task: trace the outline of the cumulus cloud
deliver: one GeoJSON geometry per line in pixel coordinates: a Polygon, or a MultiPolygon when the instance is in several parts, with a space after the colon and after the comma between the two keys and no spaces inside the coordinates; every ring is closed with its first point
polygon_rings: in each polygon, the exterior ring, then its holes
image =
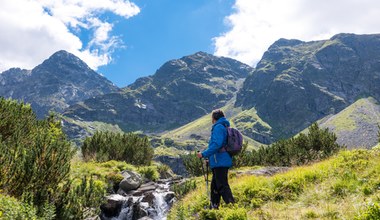
{"type": "Polygon", "coordinates": [[[380,1],[374,0],[321,0],[317,1],[307,0],[236,0],[233,13],[225,18],[226,25],[230,26],[228,31],[213,39],[215,48],[215,54],[221,56],[226,56],[234,58],[251,65],[254,67],[261,58],[263,54],[272,43],[280,38],[297,39],[306,41],[315,40],[327,39],[338,33],[354,33],[358,34],[375,33],[380,33],[380,1]]]}
{"type": "Polygon", "coordinates": [[[110,12],[123,18],[127,19],[138,14],[140,10],[138,6],[128,0],[11,0],[0,0],[0,72],[12,67],[19,67],[29,69],[34,67],[56,51],[61,50],[66,50],[76,55],[82,59],[91,67],[95,69],[100,66],[108,64],[112,58],[112,53],[116,47],[123,47],[121,39],[117,36],[112,35],[113,24],[99,18],[103,13],[110,12]],[[90,40],[87,42],[82,42],[78,35],[84,32],[89,35],[90,40]]]}

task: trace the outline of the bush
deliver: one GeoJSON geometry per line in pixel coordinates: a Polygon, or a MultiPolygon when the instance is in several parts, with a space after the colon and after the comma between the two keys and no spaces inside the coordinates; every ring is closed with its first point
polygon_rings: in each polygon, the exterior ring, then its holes
{"type": "Polygon", "coordinates": [[[139,173],[143,175],[142,176],[151,181],[155,181],[159,179],[159,174],[157,170],[157,167],[153,166],[147,166],[145,167],[140,167],[138,170],[139,173]]]}
{"type": "Polygon", "coordinates": [[[175,175],[169,166],[165,164],[161,164],[161,163],[157,165],[157,170],[160,176],[160,178],[165,179],[172,177],[175,175]]]}
{"type": "Polygon", "coordinates": [[[38,120],[29,105],[10,100],[0,98],[0,192],[0,219],[81,219],[99,214],[100,206],[106,187],[105,183],[85,176],[81,179],[76,178],[70,179],[69,174],[71,167],[71,160],[74,153],[61,128],[61,123],[52,115],[43,120],[38,120]]]}
{"type": "Polygon", "coordinates": [[[23,203],[16,199],[6,195],[0,194],[0,219],[7,219],[11,220],[12,219],[37,219],[36,211],[34,207],[28,204],[23,203]]]}
{"type": "MultiPolygon", "coordinates": [[[[202,160],[197,157],[197,153],[196,152],[194,153],[190,153],[186,155],[181,155],[181,157],[183,161],[183,163],[188,173],[192,176],[199,176],[203,175],[202,164],[202,160]]],[[[203,168],[205,169],[204,171],[206,172],[206,167],[203,168]]]]}
{"type": "Polygon", "coordinates": [[[44,212],[43,208],[54,196],[59,184],[68,176],[70,168],[70,161],[74,153],[70,145],[62,131],[60,123],[52,114],[44,120],[37,120],[29,105],[24,104],[1,98],[0,101],[0,188],[2,192],[37,206],[39,215],[44,212]]]}
{"type": "Polygon", "coordinates": [[[195,189],[196,189],[196,181],[190,179],[183,182],[174,184],[172,187],[172,189],[175,194],[177,198],[178,199],[179,199],[183,198],[186,194],[195,189]]]}
{"type": "Polygon", "coordinates": [[[81,148],[83,156],[86,161],[93,160],[99,162],[103,162],[111,160],[115,160],[124,161],[131,164],[136,165],[149,165],[153,157],[153,150],[147,137],[140,137],[139,135],[131,133],[124,133],[102,132],[97,132],[91,137],[86,138],[81,148]]]}
{"type": "Polygon", "coordinates": [[[61,185],[58,191],[61,193],[55,198],[57,219],[84,219],[95,216],[100,214],[100,205],[104,202],[105,192],[106,187],[102,181],[98,181],[93,179],[92,177],[85,176],[80,180],[72,180],[68,181],[61,185]]]}
{"type": "Polygon", "coordinates": [[[357,220],[375,220],[380,219],[380,208],[379,204],[375,203],[371,204],[369,204],[366,209],[360,215],[355,218],[357,220]]]}
{"type": "Polygon", "coordinates": [[[239,166],[256,166],[254,165],[284,166],[301,165],[324,159],[334,154],[345,147],[336,143],[337,138],[335,134],[326,129],[320,129],[316,122],[310,126],[307,135],[301,133],[297,137],[286,140],[281,140],[267,147],[261,147],[257,150],[254,150],[250,152],[244,151],[237,161],[239,166]]]}

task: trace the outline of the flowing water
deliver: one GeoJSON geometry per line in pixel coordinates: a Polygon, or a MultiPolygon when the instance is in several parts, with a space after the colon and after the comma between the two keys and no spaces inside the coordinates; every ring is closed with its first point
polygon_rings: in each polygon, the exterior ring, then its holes
{"type": "Polygon", "coordinates": [[[156,188],[154,190],[145,192],[138,196],[123,196],[115,194],[111,196],[117,200],[122,202],[121,210],[118,214],[118,216],[110,217],[105,217],[103,214],[101,219],[108,220],[137,220],[145,216],[151,219],[156,220],[166,220],[167,214],[175,199],[174,197],[174,193],[170,191],[170,182],[159,184],[155,184],[156,188]]]}

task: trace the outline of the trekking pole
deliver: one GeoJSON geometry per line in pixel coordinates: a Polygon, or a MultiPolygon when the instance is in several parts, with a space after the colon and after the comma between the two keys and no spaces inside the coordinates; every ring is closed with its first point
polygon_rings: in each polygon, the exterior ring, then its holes
{"type": "MultiPolygon", "coordinates": [[[[202,169],[202,173],[204,177],[206,185],[206,193],[208,197],[208,199],[210,202],[210,208],[211,206],[211,200],[209,186],[208,181],[209,183],[208,179],[209,165],[209,161],[206,159],[204,160],[206,164],[206,171],[208,172],[205,172],[204,165],[202,158],[200,158],[201,165],[202,169]]],[[[199,151],[198,152],[199,154],[199,151]]]]}
{"type": "Polygon", "coordinates": [[[208,176],[209,172],[209,160],[207,159],[205,160],[206,168],[206,186],[208,198],[210,202],[210,207],[212,207],[211,196],[211,192],[210,192],[208,176]]]}

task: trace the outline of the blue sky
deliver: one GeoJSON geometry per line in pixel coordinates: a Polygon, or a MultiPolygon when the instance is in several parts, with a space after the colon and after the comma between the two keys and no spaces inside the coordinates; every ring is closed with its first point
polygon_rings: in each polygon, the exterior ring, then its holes
{"type": "Polygon", "coordinates": [[[12,67],[32,69],[57,51],[65,50],[79,57],[95,70],[104,75],[119,87],[123,87],[133,82],[139,77],[151,75],[163,64],[167,61],[198,52],[203,51],[219,56],[231,57],[254,67],[271,44],[280,38],[297,39],[305,41],[328,39],[337,33],[346,33],[367,34],[380,33],[380,1],[376,0],[285,0],[114,0],[0,0],[0,73],[12,67]]]}
{"type": "Polygon", "coordinates": [[[106,66],[101,67],[97,70],[119,86],[124,86],[130,84],[139,77],[153,74],[163,63],[171,59],[175,59],[200,51],[204,51],[212,54],[214,50],[212,38],[216,37],[221,33],[226,31],[227,27],[224,23],[224,19],[232,10],[233,1],[229,0],[193,0],[189,1],[157,0],[140,0],[134,2],[140,7],[141,11],[139,14],[127,20],[118,18],[117,16],[108,15],[110,19],[116,19],[117,21],[113,31],[115,35],[121,35],[126,48],[116,49],[113,55],[113,61],[106,66]]]}

